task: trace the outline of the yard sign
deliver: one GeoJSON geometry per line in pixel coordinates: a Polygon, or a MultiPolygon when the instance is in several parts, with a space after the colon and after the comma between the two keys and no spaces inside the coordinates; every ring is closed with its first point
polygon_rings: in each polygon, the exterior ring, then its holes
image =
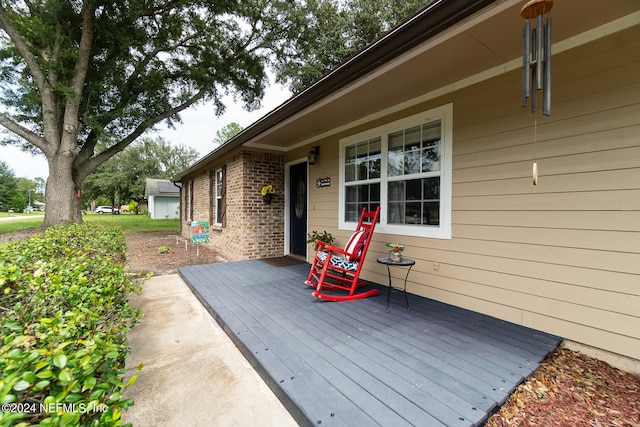
{"type": "Polygon", "coordinates": [[[209,225],[208,221],[191,221],[191,237],[192,243],[197,245],[209,242],[209,225]]]}

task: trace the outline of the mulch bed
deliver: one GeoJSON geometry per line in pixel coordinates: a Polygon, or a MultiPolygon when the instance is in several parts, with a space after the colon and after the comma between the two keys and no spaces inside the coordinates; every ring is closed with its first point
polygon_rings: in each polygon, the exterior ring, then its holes
{"type": "Polygon", "coordinates": [[[525,383],[521,384],[497,413],[488,420],[485,427],[528,426],[545,427],[549,426],[594,427],[611,427],[615,426],[640,427],[640,377],[619,370],[604,362],[564,348],[559,348],[543,362],[541,366],[525,383]]]}

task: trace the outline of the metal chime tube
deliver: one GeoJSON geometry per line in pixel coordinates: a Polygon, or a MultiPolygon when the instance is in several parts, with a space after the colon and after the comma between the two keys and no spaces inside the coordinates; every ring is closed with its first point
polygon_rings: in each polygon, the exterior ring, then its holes
{"type": "Polygon", "coordinates": [[[530,24],[529,20],[525,20],[525,27],[523,31],[523,95],[522,106],[525,107],[527,106],[527,100],[530,95],[530,80],[531,76],[530,65],[530,24]]]}
{"type": "Polygon", "coordinates": [[[537,34],[536,43],[537,49],[536,60],[537,58],[536,65],[537,91],[542,89],[543,66],[544,68],[543,55],[543,50],[544,46],[543,41],[543,36],[542,15],[538,15],[537,18],[536,30],[537,34]]]}
{"type": "Polygon", "coordinates": [[[532,95],[531,104],[531,108],[532,112],[536,112],[537,108],[537,101],[536,90],[538,87],[538,65],[540,61],[538,54],[538,39],[537,35],[538,33],[537,28],[534,28],[531,33],[532,33],[532,51],[531,66],[535,67],[533,74],[532,72],[531,97],[532,95]]]}
{"type": "Polygon", "coordinates": [[[532,113],[537,111],[537,103],[536,90],[542,90],[543,115],[550,115],[551,85],[551,18],[548,16],[543,27],[543,15],[549,12],[553,4],[553,0],[531,0],[521,9],[521,14],[525,21],[525,26],[523,30],[523,107],[527,106],[528,100],[530,96],[532,113]],[[530,21],[535,18],[536,28],[532,29],[530,21]]]}
{"type": "Polygon", "coordinates": [[[545,43],[544,48],[544,77],[543,100],[543,114],[549,117],[551,106],[551,17],[548,17],[544,29],[544,39],[545,43]]]}

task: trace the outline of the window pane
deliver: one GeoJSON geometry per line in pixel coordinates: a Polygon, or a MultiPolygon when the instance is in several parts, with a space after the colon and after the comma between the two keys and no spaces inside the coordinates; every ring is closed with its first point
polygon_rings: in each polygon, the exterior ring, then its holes
{"type": "Polygon", "coordinates": [[[356,180],[364,180],[368,179],[367,167],[368,153],[368,142],[362,142],[357,145],[356,150],[356,180]]]}
{"type": "Polygon", "coordinates": [[[357,205],[355,204],[348,204],[346,205],[345,214],[345,221],[348,222],[357,222],[359,217],[359,214],[357,210],[357,205]]]}
{"type": "Polygon", "coordinates": [[[358,211],[357,207],[358,195],[358,186],[346,186],[345,203],[345,221],[354,222],[358,220],[358,211]]]}
{"type": "Polygon", "coordinates": [[[388,138],[388,176],[397,176],[403,174],[403,165],[404,157],[403,153],[404,149],[404,139],[403,132],[401,131],[390,134],[388,138]]]}
{"type": "Polygon", "coordinates": [[[350,182],[355,181],[355,164],[348,164],[346,165],[345,166],[345,180],[346,182],[350,182]]]}
{"type": "Polygon", "coordinates": [[[356,145],[353,145],[345,147],[345,182],[353,182],[356,178],[356,145]]]}
{"type": "Polygon", "coordinates": [[[369,148],[369,179],[373,179],[380,178],[381,162],[381,138],[377,138],[370,141],[369,148]]]}
{"type": "Polygon", "coordinates": [[[422,172],[436,171],[440,170],[440,150],[439,141],[437,141],[437,145],[430,144],[427,148],[422,150],[422,172]]]}
{"type": "Polygon", "coordinates": [[[358,201],[361,202],[368,202],[369,200],[369,189],[368,185],[360,185],[362,186],[358,186],[358,201]]]}
{"type": "Polygon", "coordinates": [[[440,177],[427,178],[402,181],[394,181],[388,183],[388,223],[395,224],[434,225],[439,225],[439,201],[440,177]]]}
{"type": "Polygon", "coordinates": [[[388,183],[388,199],[391,201],[404,201],[404,185],[405,185],[404,181],[396,181],[388,183]]]}
{"type": "Polygon", "coordinates": [[[440,158],[441,136],[441,121],[436,121],[422,126],[422,163],[421,168],[422,172],[436,171],[440,170],[440,158]]]}
{"type": "Polygon", "coordinates": [[[416,126],[405,131],[405,144],[404,149],[405,155],[404,174],[411,174],[420,173],[421,166],[420,161],[421,135],[421,126],[416,126]]]}
{"type": "Polygon", "coordinates": [[[404,212],[404,202],[388,202],[388,224],[403,224],[405,215],[404,212]]]}
{"type": "Polygon", "coordinates": [[[405,130],[389,134],[388,165],[388,176],[394,176],[414,174],[439,170],[440,164],[440,121],[425,125],[413,127],[405,130]]]}
{"type": "Polygon", "coordinates": [[[216,196],[218,197],[222,197],[222,170],[218,170],[216,173],[216,196]]]}
{"type": "Polygon", "coordinates": [[[405,224],[412,224],[417,225],[421,223],[421,217],[422,219],[421,210],[421,202],[407,202],[405,205],[405,224]]]}
{"type": "Polygon", "coordinates": [[[404,142],[404,148],[406,152],[410,150],[419,148],[421,140],[421,126],[416,126],[405,131],[404,142]]]}
{"type": "Polygon", "coordinates": [[[220,224],[222,219],[222,199],[220,198],[219,197],[216,201],[216,223],[220,224]]]}
{"type": "Polygon", "coordinates": [[[354,164],[356,159],[356,145],[350,145],[352,146],[347,146],[345,150],[345,162],[348,164],[354,164]]]}
{"type": "Polygon", "coordinates": [[[347,186],[346,189],[346,193],[345,197],[347,203],[352,203],[357,201],[357,186],[351,185],[353,186],[347,186]]]}
{"type": "Polygon", "coordinates": [[[357,222],[363,208],[365,208],[369,211],[374,210],[380,203],[380,183],[373,183],[371,184],[355,185],[347,186],[345,193],[345,221],[350,222],[357,222]]]}
{"type": "Polygon", "coordinates": [[[365,141],[345,147],[345,182],[361,181],[380,178],[381,162],[381,138],[380,137],[365,141]]]}
{"type": "Polygon", "coordinates": [[[380,183],[370,184],[370,201],[371,206],[378,206],[380,201],[380,183]]]}
{"type": "Polygon", "coordinates": [[[416,145],[405,151],[404,160],[404,174],[414,174],[420,172],[420,152],[416,145]]]}
{"type": "Polygon", "coordinates": [[[422,126],[422,141],[433,140],[439,140],[441,137],[441,124],[440,120],[433,122],[429,123],[422,126]]]}
{"type": "Polygon", "coordinates": [[[439,202],[424,202],[423,205],[423,221],[422,219],[424,225],[430,225],[435,226],[439,225],[439,202]]]}
{"type": "Polygon", "coordinates": [[[421,180],[411,180],[406,182],[406,197],[405,195],[406,200],[422,200],[422,185],[421,180]]]}
{"type": "Polygon", "coordinates": [[[438,200],[440,196],[440,180],[437,176],[433,178],[429,178],[422,180],[423,184],[424,200],[438,200]]]}

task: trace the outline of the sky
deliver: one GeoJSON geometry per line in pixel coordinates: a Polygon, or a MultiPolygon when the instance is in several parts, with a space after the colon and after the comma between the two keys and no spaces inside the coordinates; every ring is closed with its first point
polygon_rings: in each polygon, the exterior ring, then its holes
{"type": "MultiPolygon", "coordinates": [[[[225,98],[226,111],[224,115],[216,118],[211,105],[203,105],[185,110],[180,114],[184,123],[176,125],[175,129],[169,129],[162,125],[157,126],[157,131],[145,133],[143,137],[152,137],[161,136],[175,146],[182,144],[196,149],[202,157],[214,149],[213,141],[217,131],[233,121],[246,128],[287,100],[291,95],[289,91],[278,85],[271,85],[266,91],[262,103],[262,108],[252,112],[248,112],[243,109],[241,104],[235,104],[231,97],[225,98]]],[[[38,177],[46,180],[48,176],[48,166],[44,155],[35,156],[22,152],[19,148],[11,146],[0,146],[0,160],[5,162],[18,178],[23,177],[31,179],[38,177]]]]}

